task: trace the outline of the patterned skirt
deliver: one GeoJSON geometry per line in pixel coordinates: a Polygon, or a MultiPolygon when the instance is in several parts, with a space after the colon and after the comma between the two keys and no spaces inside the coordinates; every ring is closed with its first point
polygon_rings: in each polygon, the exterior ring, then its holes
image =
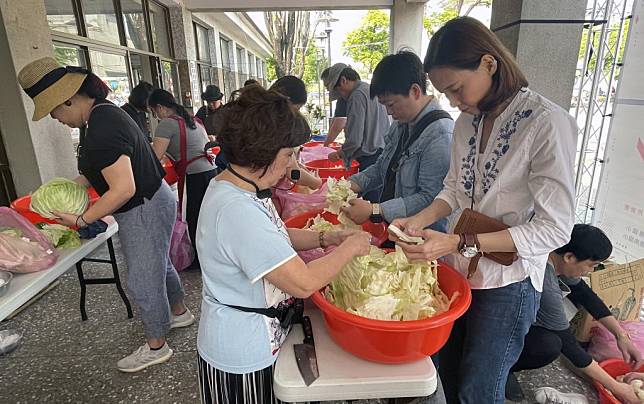
{"type": "Polygon", "coordinates": [[[200,396],[202,404],[281,404],[282,402],[276,398],[273,392],[273,366],[268,367],[251,373],[239,374],[230,373],[219,370],[213,367],[198,355],[198,365],[200,396]]]}

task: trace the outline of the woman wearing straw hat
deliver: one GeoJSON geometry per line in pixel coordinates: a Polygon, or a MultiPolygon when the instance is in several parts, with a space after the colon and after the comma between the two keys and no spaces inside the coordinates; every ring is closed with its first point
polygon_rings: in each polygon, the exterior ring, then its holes
{"type": "Polygon", "coordinates": [[[94,187],[102,197],[82,215],[55,212],[63,224],[82,227],[112,213],[119,226],[119,237],[128,268],[128,288],[140,310],[147,342],[117,364],[118,369],[124,372],[135,372],[169,360],[173,352],[166,342],[166,335],[171,328],[188,326],[194,322],[194,318],[184,305],[184,291],[177,273],[169,260],[169,244],[176,213],[176,199],[169,187],[163,180],[164,171],[141,130],[126,112],[106,100],[109,89],[98,76],[85,69],[71,66],[63,67],[52,58],[47,57],[31,62],[20,71],[18,79],[23,89],[34,101],[34,122],[48,115],[69,127],[86,128],[86,134],[81,140],[78,151],[78,167],[81,174],[75,181],[81,184],[94,187]]]}

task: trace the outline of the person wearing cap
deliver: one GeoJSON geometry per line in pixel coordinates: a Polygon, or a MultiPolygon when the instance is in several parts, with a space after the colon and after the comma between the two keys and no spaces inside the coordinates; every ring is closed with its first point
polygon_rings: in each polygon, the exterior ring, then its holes
{"type": "MultiPolygon", "coordinates": [[[[328,147],[335,141],[337,137],[344,129],[346,125],[346,102],[343,98],[338,98],[336,102],[336,106],[334,111],[332,120],[324,142],[324,146],[328,147]]],[[[325,84],[328,80],[329,68],[325,68],[321,74],[321,78],[325,84]]]]}
{"type": "MultiPolygon", "coordinates": [[[[343,63],[338,63],[330,67],[325,85],[330,95],[331,101],[340,98],[345,99],[347,103],[347,119],[345,129],[345,141],[340,151],[328,154],[331,161],[343,160],[346,167],[350,166],[352,160],[357,160],[361,170],[365,170],[375,162],[382,151],[384,146],[384,136],[390,125],[389,119],[385,107],[370,96],[370,85],[360,80],[360,76],[354,69],[343,63]]],[[[378,197],[377,192],[368,192],[363,196],[368,200],[376,202],[378,197]]]]}
{"type": "Polygon", "coordinates": [[[99,200],[80,215],[52,211],[63,225],[83,227],[108,215],[112,215],[118,224],[121,246],[128,268],[128,289],[139,309],[144,327],[146,343],[117,363],[117,368],[124,372],[135,372],[169,360],[173,353],[165,340],[170,328],[184,327],[194,323],[194,317],[184,304],[184,290],[180,279],[169,258],[170,241],[176,214],[176,196],[164,180],[164,171],[143,133],[127,113],[106,99],[111,89],[97,76],[84,68],[70,66],[64,67],[50,56],[31,62],[19,72],[18,81],[25,92],[34,100],[33,120],[37,121],[48,115],[69,127],[86,129],[86,135],[81,139],[78,149],[78,167],[81,175],[74,180],[81,185],[94,187],[100,196],[99,200]]]}
{"type": "MultiPolygon", "coordinates": [[[[442,189],[444,180],[449,168],[451,139],[454,123],[449,114],[443,110],[435,98],[426,94],[427,76],[423,70],[423,65],[418,56],[411,52],[404,51],[394,55],[389,55],[382,59],[375,69],[370,87],[370,95],[378,99],[395,120],[385,136],[385,149],[374,165],[349,178],[353,190],[358,193],[374,191],[379,194],[378,204],[357,198],[349,202],[351,206],[344,208],[345,213],[358,225],[370,220],[391,222],[395,219],[412,215],[420,211],[430,204],[442,189]]],[[[446,231],[447,221],[443,219],[433,224],[431,228],[442,232],[446,231]]]]}
{"type": "Polygon", "coordinates": [[[152,84],[144,81],[140,81],[139,84],[134,87],[130,93],[127,103],[120,107],[129,114],[147,138],[149,142],[152,142],[152,138],[148,124],[147,111],[148,113],[148,106],[147,102],[149,97],[153,90],[152,84]]]}
{"type": "Polygon", "coordinates": [[[202,100],[206,102],[206,105],[202,106],[195,115],[201,122],[204,126],[209,137],[213,137],[209,140],[215,140],[216,132],[216,114],[218,110],[222,105],[223,94],[217,85],[208,85],[205,90],[201,95],[202,100]]]}

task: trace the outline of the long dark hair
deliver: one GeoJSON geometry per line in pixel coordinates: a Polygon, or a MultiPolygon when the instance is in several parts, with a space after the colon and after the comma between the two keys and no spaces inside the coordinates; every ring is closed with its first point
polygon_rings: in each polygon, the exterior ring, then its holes
{"type": "Polygon", "coordinates": [[[424,69],[428,74],[433,68],[448,67],[459,69],[476,70],[480,64],[481,58],[488,53],[497,60],[497,69],[492,78],[492,87],[486,96],[479,102],[478,109],[482,112],[491,112],[499,105],[523,88],[528,86],[528,81],[520,69],[514,57],[493,32],[477,20],[470,17],[459,17],[449,21],[432,36],[429,44],[424,62],[424,69]]]}
{"type": "Polygon", "coordinates": [[[177,103],[173,95],[167,91],[162,89],[155,89],[150,95],[148,102],[149,107],[154,107],[161,105],[174,110],[176,114],[183,118],[187,126],[191,129],[196,129],[196,124],[194,119],[192,115],[181,105],[177,103]]]}

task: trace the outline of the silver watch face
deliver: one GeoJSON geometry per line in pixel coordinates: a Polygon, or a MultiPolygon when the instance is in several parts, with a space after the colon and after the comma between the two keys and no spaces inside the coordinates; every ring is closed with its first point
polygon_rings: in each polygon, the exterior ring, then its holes
{"type": "Polygon", "coordinates": [[[475,257],[478,253],[478,248],[477,250],[476,246],[466,246],[461,250],[461,254],[466,258],[471,258],[475,257]]]}

